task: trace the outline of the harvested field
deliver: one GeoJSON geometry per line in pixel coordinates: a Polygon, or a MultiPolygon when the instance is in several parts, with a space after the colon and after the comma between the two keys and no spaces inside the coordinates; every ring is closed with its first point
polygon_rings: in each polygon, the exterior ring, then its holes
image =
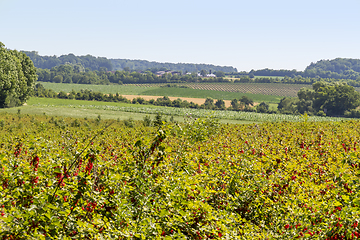
{"type": "MultiPolygon", "coordinates": [[[[192,102],[200,105],[204,103],[206,99],[202,98],[196,98],[178,97],[169,97],[170,100],[173,101],[179,98],[184,101],[192,102]]],[[[155,100],[158,98],[162,98],[158,96],[154,96],[138,95],[121,95],[124,97],[130,100],[134,99],[135,98],[140,97],[148,101],[149,100],[153,99],[155,100]]],[[[227,107],[231,106],[231,101],[229,100],[224,100],[225,104],[226,108],[227,107]]],[[[214,101],[216,101],[215,99],[214,101]]]]}

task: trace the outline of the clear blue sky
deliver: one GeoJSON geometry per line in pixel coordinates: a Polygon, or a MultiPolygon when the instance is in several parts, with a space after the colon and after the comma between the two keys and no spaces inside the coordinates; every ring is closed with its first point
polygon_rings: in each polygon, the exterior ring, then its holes
{"type": "Polygon", "coordinates": [[[360,58],[360,0],[327,1],[323,0],[246,0],[224,0],[220,1],[204,0],[127,0],[104,0],[100,1],[88,0],[0,0],[0,40],[10,49],[38,51],[40,55],[58,55],[73,53],[77,55],[90,55],[112,58],[138,59],[162,62],[204,63],[236,67],[238,71],[264,68],[304,70],[306,66],[321,59],[346,58],[360,58]]]}

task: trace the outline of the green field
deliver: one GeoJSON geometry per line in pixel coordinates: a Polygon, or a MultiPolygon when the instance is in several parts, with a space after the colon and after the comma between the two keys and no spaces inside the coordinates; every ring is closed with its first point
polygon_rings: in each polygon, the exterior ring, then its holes
{"type": "Polygon", "coordinates": [[[87,89],[104,93],[110,93],[114,94],[117,93],[125,95],[125,94],[130,95],[141,95],[143,91],[147,90],[148,89],[159,88],[159,85],[155,85],[154,87],[147,86],[125,85],[101,85],[79,84],[70,84],[58,83],[40,82],[45,88],[54,90],[56,92],[64,91],[65,92],[69,92],[73,90],[78,91],[82,89],[87,89]]]}
{"type": "MultiPolygon", "coordinates": [[[[158,113],[162,115],[168,120],[172,115],[176,121],[182,121],[185,116],[190,115],[196,118],[202,118],[210,116],[218,119],[224,123],[247,123],[270,122],[295,121],[303,121],[303,117],[299,115],[265,114],[251,112],[217,111],[201,109],[174,108],[170,107],[164,107],[148,105],[138,105],[119,103],[114,103],[91,101],[61,99],[41,98],[31,98],[25,106],[7,109],[0,109],[0,112],[4,112],[15,113],[19,111],[23,114],[43,114],[51,116],[73,117],[84,118],[96,118],[100,115],[104,119],[115,119],[124,120],[131,117],[135,120],[142,120],[146,115],[150,115],[153,117],[158,113]]],[[[342,118],[318,117],[314,116],[309,118],[309,121],[336,121],[345,120],[342,118]]]]}
{"type": "MultiPolygon", "coordinates": [[[[102,119],[109,119],[126,120],[130,118],[134,120],[143,120],[145,116],[149,115],[153,120],[158,112],[159,113],[163,114],[164,119],[170,120],[171,115],[175,121],[183,122],[187,112],[186,109],[182,110],[181,109],[156,106],[152,105],[145,105],[107,102],[89,101],[63,99],[41,98],[35,98],[33,97],[28,100],[26,105],[20,107],[0,109],[0,113],[18,113],[19,109],[21,114],[41,115],[65,117],[86,118],[96,119],[100,115],[102,119]]],[[[258,121],[235,119],[219,118],[220,123],[229,123],[236,124],[253,123],[258,121]]],[[[201,115],[205,116],[204,113],[201,115]]]]}

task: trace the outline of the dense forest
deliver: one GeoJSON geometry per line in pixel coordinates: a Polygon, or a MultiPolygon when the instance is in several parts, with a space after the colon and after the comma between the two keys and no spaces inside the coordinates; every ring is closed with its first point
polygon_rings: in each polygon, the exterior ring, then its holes
{"type": "Polygon", "coordinates": [[[28,56],[29,56],[34,63],[35,67],[45,69],[50,69],[54,67],[68,63],[75,65],[80,65],[86,69],[87,67],[91,70],[100,70],[105,67],[107,71],[116,70],[139,71],[151,70],[162,71],[167,70],[187,72],[197,72],[202,70],[206,70],[208,72],[222,71],[223,72],[237,72],[236,68],[229,66],[217,66],[209,64],[176,63],[166,63],[152,62],[144,60],[115,59],[109,59],[102,57],[95,57],[90,55],[82,56],[76,56],[72,54],[63,55],[59,57],[55,56],[41,56],[35,51],[22,51],[28,56]]]}

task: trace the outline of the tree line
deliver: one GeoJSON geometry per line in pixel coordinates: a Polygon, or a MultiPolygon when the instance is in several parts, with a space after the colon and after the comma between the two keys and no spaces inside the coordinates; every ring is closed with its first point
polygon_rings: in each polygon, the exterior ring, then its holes
{"type": "MultiPolygon", "coordinates": [[[[182,72],[170,73],[166,73],[159,76],[157,75],[155,70],[142,72],[120,71],[108,71],[104,68],[97,70],[84,69],[81,65],[66,64],[47,69],[37,69],[38,81],[45,82],[65,83],[88,84],[126,84],[149,83],[178,83],[201,82],[233,82],[230,79],[224,78],[225,74],[221,71],[215,72],[215,77],[208,77],[204,78],[208,72],[206,70],[202,70],[200,76],[196,73],[182,74],[182,72]]],[[[325,78],[300,77],[302,76],[290,77],[286,76],[282,78],[266,77],[258,77],[240,76],[234,79],[234,83],[275,83],[298,84],[307,84],[309,85],[319,81],[331,83],[332,82],[339,82],[339,79],[325,78]]],[[[360,81],[345,79],[341,80],[351,86],[360,87],[360,81]]]]}
{"type": "Polygon", "coordinates": [[[193,82],[222,82],[229,81],[221,77],[202,78],[202,76],[198,76],[197,73],[185,74],[178,72],[174,74],[170,73],[165,73],[159,76],[150,71],[141,72],[119,71],[108,71],[104,68],[92,71],[88,69],[81,68],[81,65],[64,64],[48,69],[37,69],[38,81],[46,82],[65,83],[88,84],[124,84],[147,83],[170,83],[193,82]]]}

